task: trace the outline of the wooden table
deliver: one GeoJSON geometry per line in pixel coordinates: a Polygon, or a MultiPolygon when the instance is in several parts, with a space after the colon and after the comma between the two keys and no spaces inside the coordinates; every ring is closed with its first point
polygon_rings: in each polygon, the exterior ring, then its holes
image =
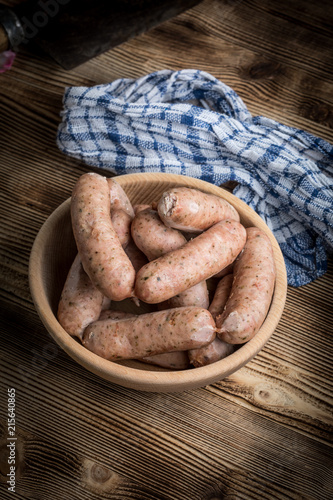
{"type": "Polygon", "coordinates": [[[233,88],[243,99],[251,111],[309,131],[329,141],[333,139],[331,22],[332,10],[329,0],[312,1],[206,0],[187,12],[69,72],[64,71],[45,55],[25,49],[20,52],[12,69],[0,76],[1,170],[1,403],[2,445],[0,497],[41,500],[143,499],[147,500],[288,499],[333,499],[332,474],[332,265],[323,277],[299,289],[289,288],[286,308],[277,330],[263,351],[246,366],[225,380],[207,387],[182,393],[164,394],[137,392],[101,380],[78,365],[55,345],[41,323],[33,306],[28,285],[28,258],[35,236],[48,215],[69,196],[76,179],[90,168],[60,153],[55,142],[64,87],[68,85],[95,85],[123,77],[135,78],[159,69],[197,68],[209,72],[233,88]],[[7,388],[16,388],[16,445],[15,450],[16,494],[7,491],[8,465],[7,388]]]}

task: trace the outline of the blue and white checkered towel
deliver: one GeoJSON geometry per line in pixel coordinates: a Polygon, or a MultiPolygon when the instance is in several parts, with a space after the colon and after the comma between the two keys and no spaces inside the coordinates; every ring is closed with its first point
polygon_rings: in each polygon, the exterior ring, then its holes
{"type": "Polygon", "coordinates": [[[333,250],[333,146],[323,140],[303,131],[286,126],[261,116],[252,117],[240,97],[230,88],[209,74],[196,70],[162,70],[136,80],[120,79],[109,84],[92,87],[73,87],[66,89],[61,123],[58,131],[57,144],[62,151],[93,166],[109,170],[119,175],[137,172],[167,172],[196,177],[218,185],[231,180],[239,182],[233,193],[254,209],[264,220],[273,232],[285,257],[289,285],[299,286],[310,282],[324,273],[327,268],[326,252],[333,250]]]}

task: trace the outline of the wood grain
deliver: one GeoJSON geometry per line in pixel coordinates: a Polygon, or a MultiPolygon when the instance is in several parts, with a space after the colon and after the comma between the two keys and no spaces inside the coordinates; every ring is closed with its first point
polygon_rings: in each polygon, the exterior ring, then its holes
{"type": "MultiPolygon", "coordinates": [[[[89,86],[123,77],[134,78],[159,69],[198,68],[209,72],[234,89],[242,98],[253,115],[264,115],[289,125],[301,128],[332,142],[332,9],[329,1],[205,0],[193,9],[71,71],[65,72],[43,53],[27,46],[21,49],[11,70],[0,76],[0,190],[0,270],[1,422],[0,497],[6,499],[14,498],[6,486],[7,450],[2,446],[7,437],[6,390],[13,385],[17,391],[17,498],[21,500],[114,499],[162,500],[283,499],[329,500],[333,497],[332,474],[332,300],[333,266],[330,260],[328,272],[315,282],[297,289],[289,287],[285,310],[277,329],[263,350],[248,364],[231,377],[201,389],[178,394],[153,394],[133,391],[113,385],[91,374],[79,366],[54,343],[41,323],[33,306],[28,283],[28,259],[33,241],[42,224],[54,209],[69,197],[76,178],[92,168],[59,153],[55,140],[64,89],[69,85],[89,86]]],[[[7,0],[12,5],[22,0],[7,0]]]]}
{"type": "MultiPolygon", "coordinates": [[[[61,448],[64,442],[70,454],[86,457],[89,448],[89,460],[102,464],[109,469],[134,481],[140,476],[140,484],[158,496],[159,487],[163,485],[163,498],[173,498],[175,483],[181,488],[177,497],[186,499],[189,491],[194,498],[210,498],[211,491],[221,494],[226,489],[230,492],[240,484],[245,498],[260,498],[262,485],[270,491],[265,498],[287,498],[289,489],[294,492],[293,498],[324,498],[330,490],[330,447],[303,434],[262,417],[251,404],[242,404],[221,394],[217,397],[212,387],[180,394],[167,395],[135,392],[115,386],[94,377],[87,378],[83,369],[74,365],[62,351],[43,351],[37,343],[29,361],[25,356],[15,356],[11,349],[5,364],[5,382],[10,373],[11,382],[21,386],[18,414],[25,412],[26,417],[25,428],[32,436],[33,441],[46,440],[44,455],[49,455],[56,443],[61,448]],[[242,479],[250,477],[250,486],[245,486],[242,479]],[[293,469],[292,481],[288,474],[288,467],[293,469]],[[154,463],[154,477],[151,476],[152,459],[154,463]],[[234,434],[235,425],[237,429],[237,440],[234,434]],[[13,362],[19,366],[13,370],[13,362]],[[28,372],[28,380],[23,379],[28,372]],[[100,395],[96,399],[96,389],[100,395]],[[53,423],[50,428],[49,417],[53,423]]],[[[48,459],[50,469],[54,464],[55,458],[48,459]]],[[[78,470],[72,471],[73,479],[78,477],[78,470]]],[[[69,472],[64,465],[61,469],[63,475],[69,472]]],[[[36,331],[44,337],[43,328],[36,331]]]]}

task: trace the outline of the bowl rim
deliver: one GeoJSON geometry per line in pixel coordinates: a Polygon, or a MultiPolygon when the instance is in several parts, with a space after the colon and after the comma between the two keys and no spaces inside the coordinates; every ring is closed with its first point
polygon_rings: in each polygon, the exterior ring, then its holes
{"type": "Polygon", "coordinates": [[[67,199],[52,212],[42,225],[34,241],[29,258],[29,281],[30,291],[37,313],[50,335],[61,348],[72,358],[91,372],[107,380],[122,386],[139,390],[162,392],[172,392],[201,387],[221,380],[236,371],[250,361],[264,346],[274,332],[283,312],[287,293],[287,275],[283,255],[275,237],[272,232],[258,214],[244,202],[222,188],[202,180],[177,174],[151,172],[128,174],[111,177],[124,187],[129,181],[144,182],[163,182],[167,181],[173,184],[185,185],[188,178],[191,187],[203,190],[207,185],[207,191],[223,198],[233,205],[237,204],[247,212],[249,211],[256,226],[263,229],[269,237],[273,246],[274,258],[276,265],[276,281],[270,309],[259,331],[252,339],[226,358],[206,366],[184,370],[156,371],[148,368],[140,369],[106,360],[88,350],[62,328],[55,316],[43,290],[42,274],[39,266],[41,245],[51,223],[69,210],[71,198],[67,199]]]}

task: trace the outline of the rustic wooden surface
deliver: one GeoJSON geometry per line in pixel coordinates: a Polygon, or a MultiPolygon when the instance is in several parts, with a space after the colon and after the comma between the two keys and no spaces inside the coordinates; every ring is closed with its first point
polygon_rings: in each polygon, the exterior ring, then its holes
{"type": "Polygon", "coordinates": [[[27,279],[29,253],[36,234],[47,216],[70,195],[75,180],[90,168],[60,153],[54,143],[65,85],[93,85],[124,77],[134,78],[159,69],[198,68],[209,72],[233,88],[243,99],[253,114],[261,114],[304,129],[332,142],[332,10],[330,1],[205,0],[191,10],[69,72],[64,71],[45,55],[25,48],[20,52],[12,69],[0,77],[1,261],[1,470],[0,497],[41,500],[96,500],[101,498],[146,500],[289,499],[331,499],[333,495],[332,474],[332,264],[324,276],[313,283],[298,289],[289,288],[286,308],[277,330],[262,352],[247,365],[227,379],[204,388],[177,394],[159,394],[139,392],[113,385],[90,374],[60,350],[47,334],[33,307],[27,279]],[[7,491],[7,387],[16,388],[16,494],[7,491]]]}

